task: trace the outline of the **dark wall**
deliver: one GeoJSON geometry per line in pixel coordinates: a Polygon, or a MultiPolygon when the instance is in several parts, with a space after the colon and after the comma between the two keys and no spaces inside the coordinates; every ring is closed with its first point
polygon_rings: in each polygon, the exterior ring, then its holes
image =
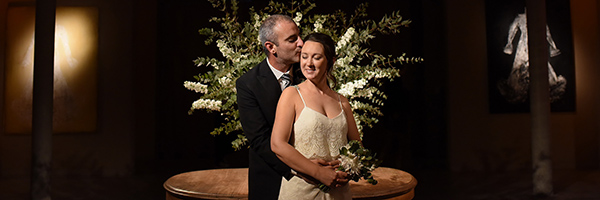
{"type": "Polygon", "coordinates": [[[197,111],[192,115],[187,114],[192,102],[201,96],[183,87],[184,81],[194,81],[193,76],[201,72],[207,72],[204,68],[194,66],[193,60],[200,56],[207,56],[216,57],[221,54],[215,46],[205,46],[203,37],[198,34],[199,29],[208,25],[208,20],[212,16],[217,14],[208,1],[181,1],[158,1],[157,27],[158,39],[158,57],[156,97],[157,129],[156,158],[161,162],[180,162],[181,169],[172,169],[181,172],[186,171],[211,168],[217,168],[222,151],[231,151],[227,144],[215,145],[223,140],[221,136],[213,137],[209,133],[218,123],[218,115],[205,113],[204,111],[197,111]]]}
{"type": "MultiPolygon", "coordinates": [[[[199,56],[221,57],[215,44],[207,45],[197,31],[203,27],[217,27],[207,19],[222,14],[203,0],[167,0],[147,1],[139,0],[89,1],[59,1],[59,4],[97,6],[100,12],[99,33],[99,116],[97,132],[88,134],[55,135],[54,172],[67,176],[128,176],[134,174],[157,176],[162,179],[181,172],[203,169],[229,167],[245,167],[247,163],[246,151],[233,151],[230,147],[231,136],[212,136],[207,134],[222,122],[219,114],[197,111],[192,115],[187,114],[191,103],[200,96],[183,88],[183,82],[206,69],[194,66],[192,60],[199,56]]],[[[380,123],[365,131],[364,144],[378,153],[384,161],[383,165],[411,172],[424,169],[481,170],[508,170],[528,168],[529,150],[527,115],[489,115],[487,102],[486,75],[484,6],[481,1],[465,0],[449,3],[442,0],[417,0],[397,1],[369,0],[369,16],[377,19],[387,13],[398,10],[405,17],[413,21],[410,27],[393,36],[378,35],[371,45],[378,52],[397,55],[404,52],[408,55],[424,57],[424,63],[400,65],[402,77],[386,85],[384,89],[388,96],[380,123]]],[[[598,155],[597,97],[592,83],[598,75],[594,68],[594,57],[598,57],[598,45],[588,42],[598,35],[589,36],[582,26],[595,28],[597,34],[598,24],[586,24],[588,17],[582,15],[573,21],[574,31],[579,30],[579,35],[574,33],[575,56],[578,72],[578,98],[577,112],[553,116],[554,153],[561,168],[573,169],[577,165],[597,167],[597,160],[588,161],[588,155],[598,155]]],[[[0,176],[27,177],[30,159],[30,136],[2,134],[0,136],[0,176]]],[[[360,1],[337,1],[319,2],[314,12],[329,12],[338,8],[351,12],[360,1]]],[[[242,9],[252,6],[263,8],[267,1],[245,1],[240,4],[242,9]]],[[[0,9],[5,9],[11,0],[2,0],[0,9]]],[[[597,9],[588,12],[598,19],[597,9]]],[[[3,41],[0,54],[4,56],[3,41]]]]}

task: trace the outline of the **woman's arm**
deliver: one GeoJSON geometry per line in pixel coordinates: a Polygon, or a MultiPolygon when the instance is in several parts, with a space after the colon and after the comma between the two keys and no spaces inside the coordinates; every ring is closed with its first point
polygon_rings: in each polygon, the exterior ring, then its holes
{"type": "Polygon", "coordinates": [[[294,170],[312,177],[324,184],[330,186],[335,186],[336,173],[332,167],[324,166],[320,166],[305,157],[292,146],[288,143],[290,139],[292,129],[296,114],[296,100],[300,100],[298,94],[295,88],[289,87],[283,91],[278,103],[277,108],[273,130],[271,138],[271,149],[281,160],[294,170]]]}
{"type": "Polygon", "coordinates": [[[344,110],[344,112],[346,116],[348,127],[348,131],[347,135],[348,141],[355,140],[356,140],[362,143],[360,136],[353,114],[353,112],[350,105],[348,99],[342,96],[342,106],[344,110]]]}

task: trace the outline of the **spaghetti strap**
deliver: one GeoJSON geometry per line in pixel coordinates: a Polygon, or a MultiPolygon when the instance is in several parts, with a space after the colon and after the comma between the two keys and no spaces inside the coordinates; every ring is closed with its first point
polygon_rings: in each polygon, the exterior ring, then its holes
{"type": "Polygon", "coordinates": [[[340,96],[342,95],[338,94],[338,100],[340,107],[343,113],[343,107],[341,101],[341,97],[340,96]]]}
{"type": "Polygon", "coordinates": [[[296,85],[293,86],[295,87],[297,91],[300,96],[300,97],[303,102],[305,108],[306,106],[306,104],[304,100],[302,95],[301,94],[299,90],[299,87],[296,85]]]}

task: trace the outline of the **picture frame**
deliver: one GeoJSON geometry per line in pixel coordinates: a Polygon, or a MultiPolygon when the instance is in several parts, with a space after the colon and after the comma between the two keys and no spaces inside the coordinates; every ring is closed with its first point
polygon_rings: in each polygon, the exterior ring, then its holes
{"type": "MultiPolygon", "coordinates": [[[[526,9],[524,0],[512,0],[502,1],[486,0],[486,27],[488,67],[489,109],[491,113],[524,113],[529,112],[530,105],[528,87],[528,56],[519,42],[522,42],[523,30],[526,26],[526,9]]],[[[575,70],[569,0],[555,0],[546,2],[547,14],[547,38],[549,49],[549,73],[551,112],[575,112],[575,70]]]]}

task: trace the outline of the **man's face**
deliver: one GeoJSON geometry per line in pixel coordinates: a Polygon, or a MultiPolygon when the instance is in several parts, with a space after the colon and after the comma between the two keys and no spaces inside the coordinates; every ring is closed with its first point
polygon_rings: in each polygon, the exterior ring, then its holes
{"type": "Polygon", "coordinates": [[[277,45],[275,45],[275,52],[277,61],[283,64],[290,65],[296,63],[298,63],[303,42],[300,37],[300,32],[298,28],[294,22],[284,21],[276,25],[274,31],[277,37],[277,45]]]}

